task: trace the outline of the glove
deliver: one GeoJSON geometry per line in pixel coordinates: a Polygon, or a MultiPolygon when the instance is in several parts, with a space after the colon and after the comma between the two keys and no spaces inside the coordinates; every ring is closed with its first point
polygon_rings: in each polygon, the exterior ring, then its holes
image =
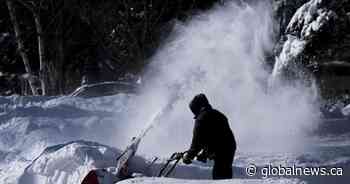
{"type": "Polygon", "coordinates": [[[196,160],[200,161],[201,162],[206,163],[207,161],[207,153],[206,155],[205,151],[203,151],[198,155],[197,156],[196,160]]]}
{"type": "Polygon", "coordinates": [[[187,164],[187,165],[192,163],[192,160],[187,153],[183,156],[183,160],[182,158],[183,162],[183,163],[187,164]]]}
{"type": "Polygon", "coordinates": [[[173,158],[176,159],[181,159],[183,157],[183,153],[179,152],[180,153],[176,152],[178,153],[174,153],[173,158]]]}

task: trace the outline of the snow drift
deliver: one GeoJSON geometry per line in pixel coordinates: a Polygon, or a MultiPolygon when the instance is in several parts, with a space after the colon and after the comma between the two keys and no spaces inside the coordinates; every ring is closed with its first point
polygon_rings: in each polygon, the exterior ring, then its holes
{"type": "Polygon", "coordinates": [[[22,97],[18,96],[4,97],[0,97],[0,177],[1,183],[16,183],[19,177],[28,164],[41,154],[43,150],[50,146],[65,143],[70,141],[83,139],[101,142],[108,144],[116,144],[119,140],[111,140],[121,124],[123,116],[119,113],[127,111],[127,105],[130,95],[121,94],[115,96],[96,98],[98,99],[85,99],[74,97],[22,97]]]}
{"type": "Polygon", "coordinates": [[[121,152],[118,150],[105,146],[90,142],[80,141],[73,142],[54,146],[45,149],[43,153],[28,166],[25,170],[19,181],[20,184],[49,184],[81,183],[82,177],[88,173],[91,169],[100,168],[108,168],[116,165],[115,157],[121,152]]]}

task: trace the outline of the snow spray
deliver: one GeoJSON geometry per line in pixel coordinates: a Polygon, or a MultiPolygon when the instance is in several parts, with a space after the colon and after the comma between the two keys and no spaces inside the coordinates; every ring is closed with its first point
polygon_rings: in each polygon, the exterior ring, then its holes
{"type": "Polygon", "coordinates": [[[171,100],[174,93],[179,96],[172,104],[172,108],[161,110],[162,116],[157,118],[159,123],[151,126],[139,149],[142,154],[167,156],[176,151],[182,151],[187,150],[191,141],[193,122],[193,116],[187,105],[194,96],[199,93],[205,93],[213,107],[218,109],[228,116],[231,127],[238,143],[238,152],[245,151],[278,150],[291,150],[302,149],[309,130],[313,129],[318,121],[318,108],[314,101],[313,94],[310,89],[304,86],[274,86],[273,91],[267,89],[267,85],[270,74],[265,65],[266,53],[271,52],[274,45],[273,19],[271,4],[267,1],[261,1],[251,4],[239,4],[229,1],[223,5],[219,5],[211,10],[197,15],[187,22],[177,22],[171,35],[153,58],[144,75],[145,87],[140,95],[133,100],[134,109],[127,121],[128,125],[122,131],[130,136],[135,135],[146,126],[148,119],[158,113],[159,109],[166,106],[171,100]]]}

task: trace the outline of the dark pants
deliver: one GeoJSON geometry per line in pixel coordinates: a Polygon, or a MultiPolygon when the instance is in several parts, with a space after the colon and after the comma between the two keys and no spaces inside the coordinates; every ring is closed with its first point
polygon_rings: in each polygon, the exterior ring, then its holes
{"type": "Polygon", "coordinates": [[[219,179],[231,179],[233,176],[232,168],[233,156],[234,158],[234,153],[232,154],[219,156],[218,154],[214,160],[214,164],[212,173],[212,177],[214,180],[219,179]]]}

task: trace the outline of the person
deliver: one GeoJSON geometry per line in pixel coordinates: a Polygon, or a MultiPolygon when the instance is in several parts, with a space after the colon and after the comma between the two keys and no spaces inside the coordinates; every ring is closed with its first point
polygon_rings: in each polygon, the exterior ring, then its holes
{"type": "Polygon", "coordinates": [[[195,122],[194,124],[192,142],[190,148],[184,156],[182,161],[186,164],[191,164],[194,157],[197,157],[197,160],[204,162],[208,159],[214,160],[214,164],[212,172],[212,179],[229,179],[233,177],[232,170],[232,165],[236,148],[236,142],[232,131],[229,125],[228,120],[224,114],[215,109],[213,109],[208,100],[204,94],[199,94],[194,97],[189,106],[194,115],[195,122]]]}

